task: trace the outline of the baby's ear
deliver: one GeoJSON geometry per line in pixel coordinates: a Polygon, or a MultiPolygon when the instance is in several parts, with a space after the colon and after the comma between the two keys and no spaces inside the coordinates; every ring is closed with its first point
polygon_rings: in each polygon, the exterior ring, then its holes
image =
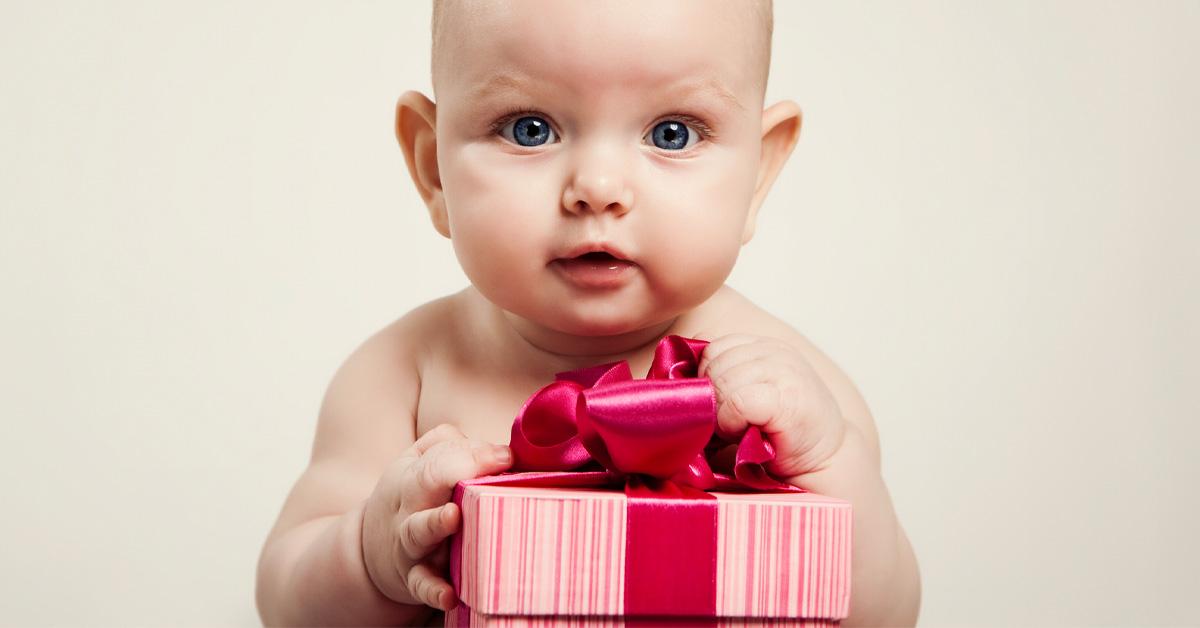
{"type": "Polygon", "coordinates": [[[794,101],[786,100],[775,104],[764,110],[762,118],[762,133],[761,154],[757,181],[742,235],[742,244],[747,244],[754,235],[757,213],[766,195],[794,148],[799,138],[802,121],[802,112],[794,101]]]}
{"type": "Polygon", "coordinates": [[[450,231],[437,161],[436,138],[436,105],[420,92],[408,91],[401,96],[396,106],[395,133],[404,155],[410,174],[419,194],[427,205],[433,223],[438,232],[449,239],[450,231]]]}

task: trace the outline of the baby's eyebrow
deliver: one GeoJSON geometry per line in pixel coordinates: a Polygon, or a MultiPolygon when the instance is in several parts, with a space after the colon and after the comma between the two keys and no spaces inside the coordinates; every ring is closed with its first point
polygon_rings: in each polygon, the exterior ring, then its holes
{"type": "Polygon", "coordinates": [[[743,106],[733,93],[728,90],[718,81],[714,78],[710,78],[700,81],[681,85],[675,89],[684,94],[706,92],[717,97],[725,102],[735,108],[744,110],[743,106]]]}
{"type": "Polygon", "coordinates": [[[525,91],[529,81],[512,74],[503,73],[494,75],[487,81],[472,91],[471,98],[476,100],[485,98],[502,91],[525,91]]]}
{"type": "MultiPolygon", "coordinates": [[[[670,87],[674,94],[681,96],[697,93],[707,93],[714,96],[737,109],[744,111],[744,107],[736,97],[715,78],[710,77],[702,80],[681,84],[670,87]]],[[[493,76],[483,84],[473,90],[471,94],[471,100],[482,100],[499,92],[510,91],[527,91],[532,81],[520,75],[501,73],[493,76]]]]}

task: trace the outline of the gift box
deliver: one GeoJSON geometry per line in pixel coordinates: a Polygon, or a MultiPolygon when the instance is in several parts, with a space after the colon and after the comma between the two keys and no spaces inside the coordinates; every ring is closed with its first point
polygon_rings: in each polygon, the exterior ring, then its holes
{"type": "Polygon", "coordinates": [[[516,485],[492,484],[494,477],[460,484],[456,494],[462,510],[463,531],[453,539],[451,570],[460,604],[445,617],[447,626],[538,626],[547,625],[616,626],[632,623],[751,625],[763,623],[805,626],[834,626],[850,612],[852,514],[849,502],[806,492],[771,493],[711,492],[712,500],[661,499],[665,520],[648,532],[635,530],[648,522],[631,519],[630,500],[624,491],[594,488],[547,488],[519,485],[520,474],[514,474],[516,485]],[[686,509],[698,509],[688,527],[686,509]]]}
{"type": "Polygon", "coordinates": [[[769,475],[776,452],[756,427],[750,425],[737,443],[724,442],[715,435],[716,397],[710,380],[696,375],[705,341],[670,335],[659,343],[647,379],[634,380],[625,361],[561,373],[527,400],[514,419],[511,442],[516,472],[458,483],[453,497],[462,512],[462,529],[451,539],[450,572],[460,604],[446,616],[446,625],[531,626],[550,625],[699,624],[746,625],[766,623],[817,626],[837,625],[850,611],[852,514],[849,502],[806,492],[769,475]]]}

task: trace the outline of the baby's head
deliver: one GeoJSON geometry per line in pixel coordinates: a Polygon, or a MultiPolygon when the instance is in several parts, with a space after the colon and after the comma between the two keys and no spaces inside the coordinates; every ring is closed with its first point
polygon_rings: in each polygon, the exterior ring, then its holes
{"type": "Polygon", "coordinates": [[[730,273],[741,246],[752,237],[758,208],[798,138],[801,112],[790,100],[762,109],[770,58],[772,15],[770,0],[434,1],[432,70],[436,105],[417,92],[406,93],[398,104],[396,130],[414,180],[439,233],[450,238],[463,269],[481,294],[505,311],[515,326],[544,333],[591,337],[621,335],[663,326],[713,296],[730,273]]]}
{"type": "MultiPolygon", "coordinates": [[[[721,10],[714,10],[711,2],[665,3],[655,6],[647,2],[629,2],[622,5],[611,4],[604,7],[586,7],[581,5],[588,0],[555,0],[554,4],[525,1],[504,7],[491,7],[509,13],[510,19],[535,15],[542,28],[552,28],[552,15],[575,22],[574,29],[562,33],[588,31],[594,35],[604,24],[579,23],[593,17],[607,16],[608,21],[635,21],[640,28],[608,32],[609,36],[636,50],[639,35],[661,37],[662,28],[679,29],[691,23],[680,19],[692,14],[696,17],[710,16],[709,24],[724,29],[721,39],[710,42],[693,41],[692,45],[723,44],[748,50],[751,56],[739,70],[755,79],[760,104],[768,81],[773,30],[773,0],[723,0],[721,10]]],[[[455,72],[454,60],[447,63],[443,56],[453,57],[479,26],[484,24],[472,24],[472,14],[477,19],[488,11],[485,0],[432,0],[432,29],[431,71],[435,97],[447,65],[455,72]]],[[[724,48],[720,54],[736,54],[732,48],[724,48]]]]}

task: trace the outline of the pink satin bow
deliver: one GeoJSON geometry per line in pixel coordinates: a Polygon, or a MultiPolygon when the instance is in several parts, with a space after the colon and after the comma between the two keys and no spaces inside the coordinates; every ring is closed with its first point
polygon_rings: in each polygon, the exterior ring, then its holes
{"type": "Polygon", "coordinates": [[[703,490],[716,487],[767,490],[791,488],[770,476],[764,468],[776,455],[757,427],[751,427],[740,440],[734,460],[733,475],[715,473],[705,452],[716,452],[724,443],[714,437],[717,404],[710,379],[697,377],[699,361],[707,342],[673,335],[659,341],[647,379],[633,380],[627,361],[622,361],[556,374],[556,381],[540,389],[526,401],[514,420],[510,445],[514,454],[513,471],[569,471],[596,462],[615,475],[649,477],[703,490]]]}

